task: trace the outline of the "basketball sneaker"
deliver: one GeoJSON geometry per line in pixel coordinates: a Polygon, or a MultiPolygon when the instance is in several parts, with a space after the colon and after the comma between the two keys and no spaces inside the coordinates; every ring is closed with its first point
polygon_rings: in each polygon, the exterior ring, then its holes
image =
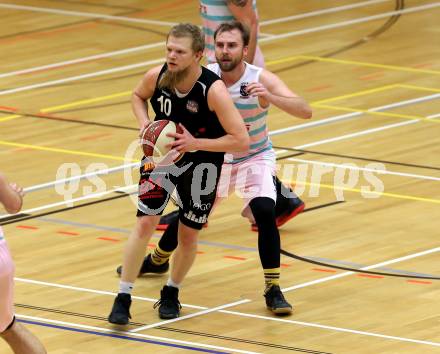
{"type": "Polygon", "coordinates": [[[276,285],[272,285],[269,289],[264,295],[266,303],[267,308],[277,315],[286,315],[292,313],[293,308],[287,301],[281,291],[280,287],[276,285]]]}
{"type": "MultiPolygon", "coordinates": [[[[289,203],[287,210],[285,211],[281,214],[276,216],[276,223],[277,227],[281,227],[283,225],[288,221],[296,216],[304,210],[305,206],[305,204],[300,198],[296,197],[297,198],[290,198],[288,199],[289,203]]],[[[257,232],[258,232],[258,228],[257,224],[253,223],[252,225],[251,223],[251,230],[257,232]]]]}
{"type": "Polygon", "coordinates": [[[128,324],[131,317],[129,310],[131,305],[131,295],[124,293],[119,293],[115,299],[111,312],[108,318],[108,322],[115,324],[124,325],[128,324]]]}
{"type": "MultiPolygon", "coordinates": [[[[160,274],[166,273],[168,271],[169,267],[169,260],[168,260],[164,263],[160,265],[157,265],[152,262],[151,258],[151,254],[148,254],[144,259],[138,276],[141,276],[147,273],[160,274]]],[[[118,275],[122,275],[122,265],[121,265],[117,267],[116,271],[118,275]]]]}
{"type": "Polygon", "coordinates": [[[179,317],[180,313],[180,310],[182,307],[178,299],[178,295],[179,289],[171,286],[164,286],[161,292],[161,299],[154,304],[153,308],[159,307],[158,311],[160,319],[171,319],[179,317]]]}

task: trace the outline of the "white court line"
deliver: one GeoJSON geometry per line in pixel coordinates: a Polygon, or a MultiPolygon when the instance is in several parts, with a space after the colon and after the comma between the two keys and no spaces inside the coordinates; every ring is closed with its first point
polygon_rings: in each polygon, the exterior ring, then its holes
{"type": "Polygon", "coordinates": [[[262,353],[242,350],[226,347],[212,345],[189,341],[178,340],[167,337],[162,337],[143,334],[135,333],[124,331],[120,331],[106,328],[84,325],[68,322],[43,318],[39,317],[16,314],[17,319],[24,319],[43,322],[63,326],[69,326],[77,328],[120,335],[125,336],[130,336],[172,343],[190,346],[194,346],[225,351],[233,353],[252,354],[260,354],[262,353]]]}
{"type": "MultiPolygon", "coordinates": [[[[16,277],[14,277],[14,280],[20,282],[37,285],[39,285],[58,288],[77,291],[80,292],[84,292],[97,294],[104,295],[109,295],[115,297],[118,293],[87,288],[72,286],[55,283],[41,281],[16,277]]],[[[157,302],[156,298],[141,297],[137,296],[132,296],[132,298],[142,301],[153,302],[157,302]]],[[[181,304],[186,307],[191,308],[203,310],[207,309],[207,307],[198,306],[194,305],[186,304],[181,304]]]]}
{"type": "MultiPolygon", "coordinates": [[[[63,201],[45,205],[38,207],[24,210],[19,212],[25,214],[29,214],[34,212],[52,208],[68,204],[72,204],[79,201],[90,199],[97,198],[119,191],[124,191],[134,189],[134,187],[138,187],[138,185],[130,185],[128,186],[120,187],[111,190],[89,194],[78,198],[68,199],[63,201]]],[[[12,216],[16,214],[4,214],[0,216],[0,220],[12,216]]]]}
{"type": "Polygon", "coordinates": [[[165,43],[163,41],[145,45],[139,46],[110,52],[94,55],[89,56],[71,60],[40,66],[27,69],[19,70],[0,74],[0,78],[10,77],[11,76],[20,75],[43,70],[74,64],[99,59],[106,58],[129,53],[132,53],[149,49],[163,46],[165,49],[165,43]]]}
{"type": "MultiPolygon", "coordinates": [[[[385,335],[371,332],[361,331],[338,327],[306,322],[287,320],[279,318],[249,314],[236,311],[232,311],[220,309],[218,312],[244,317],[248,317],[279,322],[296,324],[309,327],[313,327],[322,329],[356,334],[400,341],[435,346],[440,346],[440,343],[413,339],[409,338],[385,335]]],[[[435,248],[393,259],[372,265],[361,268],[359,270],[368,270],[412,259],[440,251],[440,247],[435,248]]],[[[282,289],[285,292],[311,286],[351,275],[355,273],[350,271],[318,279],[282,289]]],[[[83,288],[66,286],[20,278],[15,278],[15,280],[24,282],[61,288],[96,293],[106,295],[115,295],[114,293],[83,288]]],[[[224,308],[243,303],[252,302],[248,299],[244,299],[237,302],[222,305],[217,308],[224,308]]],[[[208,308],[203,309],[207,309],[194,314],[190,317],[195,317],[203,314],[213,312],[208,308]]],[[[155,327],[168,321],[162,321],[152,326],[155,327]]],[[[147,298],[139,298],[144,300],[147,298]]],[[[190,304],[185,306],[190,307],[190,304]]]]}
{"type": "Polygon", "coordinates": [[[355,4],[346,5],[342,6],[327,8],[320,10],[284,17],[271,20],[261,21],[260,26],[275,24],[286,22],[317,16],[330,13],[342,12],[343,11],[367,6],[378,3],[388,2],[390,0],[369,0],[371,1],[366,1],[355,4]]]}
{"type": "Polygon", "coordinates": [[[385,170],[366,168],[342,164],[324,162],[309,160],[294,158],[288,158],[289,162],[290,161],[300,162],[310,164],[327,166],[340,168],[352,170],[366,171],[375,173],[380,174],[393,175],[413,178],[427,180],[440,181],[440,178],[438,177],[427,176],[408,173],[396,172],[385,170]]]}
{"type": "Polygon", "coordinates": [[[155,323],[148,325],[143,326],[129,331],[131,333],[135,333],[144,330],[154,328],[159,326],[166,325],[179,321],[184,320],[195,317],[222,310],[231,307],[239,305],[250,302],[252,300],[245,299],[212,308],[208,308],[208,309],[191,314],[172,319],[155,323]]]}
{"type": "Polygon", "coordinates": [[[54,181],[49,182],[32,186],[33,187],[24,188],[24,192],[27,193],[36,191],[57,185],[75,181],[94,176],[101,175],[105,175],[125,169],[140,167],[140,162],[135,163],[122,165],[107,169],[100,170],[89,173],[84,174],[62,179],[58,179],[54,181]]]}
{"type": "MultiPolygon", "coordinates": [[[[288,37],[298,36],[304,34],[322,31],[333,28],[343,27],[376,19],[377,16],[385,17],[391,14],[408,13],[432,8],[440,6],[440,3],[434,3],[408,9],[390,12],[383,14],[361,18],[349,21],[345,21],[324,26],[320,26],[306,29],[299,31],[276,35],[270,37],[262,38],[258,43],[263,43],[288,37]]],[[[142,62],[137,64],[128,65],[124,67],[119,67],[82,75],[31,85],[19,87],[14,89],[0,91],[0,95],[3,95],[16,92],[26,91],[31,89],[50,86],[59,83],[74,81],[89,77],[93,77],[121,71],[131,69],[131,68],[141,66],[142,62]]],[[[39,70],[43,67],[21,70],[12,73],[23,73],[23,71],[28,72],[39,70]]],[[[59,63],[49,64],[51,68],[64,65],[65,62],[59,63]]],[[[164,62],[164,59],[158,59],[150,61],[150,64],[164,62]]],[[[127,48],[123,51],[129,51],[133,52],[142,47],[127,48]]],[[[101,54],[108,57],[112,53],[118,53],[119,51],[101,54]]],[[[150,45],[153,46],[159,45],[156,43],[150,45]]],[[[94,58],[99,58],[95,54],[94,58]]],[[[6,73],[4,75],[8,75],[11,73],[6,73]]],[[[77,61],[83,59],[76,59],[77,61]]],[[[73,62],[72,60],[67,62],[73,62]]]]}
{"type": "MultiPolygon", "coordinates": [[[[438,252],[440,252],[440,247],[436,247],[428,250],[409,255],[387,261],[364,267],[363,267],[358,270],[369,270],[382,267],[388,265],[416,258],[422,256],[438,252]]],[[[287,292],[292,291],[290,290],[295,290],[313,285],[348,276],[355,273],[351,271],[346,272],[342,273],[322,278],[293,286],[282,289],[282,291],[287,292]]]]}
{"type": "Polygon", "coordinates": [[[116,16],[94,13],[64,10],[49,8],[28,6],[8,4],[0,3],[0,8],[20,10],[36,12],[48,13],[64,15],[71,16],[83,17],[87,17],[97,19],[106,19],[116,21],[151,24],[153,25],[166,26],[173,26],[178,23],[173,22],[169,22],[152,20],[132,18],[133,17],[116,16]]]}
{"type": "Polygon", "coordinates": [[[430,119],[434,119],[440,117],[440,113],[432,115],[431,115],[426,118],[430,119]]]}
{"type": "Polygon", "coordinates": [[[18,92],[27,91],[32,89],[46,87],[51,86],[62,83],[75,81],[87,78],[95,77],[118,72],[123,71],[129,70],[140,67],[146,67],[149,65],[155,64],[164,63],[165,59],[156,59],[148,61],[127,65],[104,70],[67,78],[49,81],[31,85],[16,88],[2,91],[0,91],[0,96],[18,92]]]}
{"type": "MultiPolygon", "coordinates": [[[[0,74],[0,78],[9,77],[11,76],[24,74],[42,70],[64,66],[88,61],[93,60],[131,53],[161,46],[165,46],[164,45],[163,41],[155,43],[124,49],[90,56],[56,63],[41,66],[25,69],[0,74]]],[[[358,6],[356,5],[349,5],[335,8],[326,9],[322,11],[328,11],[335,12],[345,10],[346,7],[358,6]]],[[[265,37],[271,37],[275,35],[269,34],[259,33],[265,37]]],[[[298,16],[306,16],[310,13],[306,13],[298,16]]],[[[373,0],[376,1],[390,1],[388,0],[373,0]]],[[[316,11],[309,14],[314,14],[320,11],[316,11]]],[[[270,21],[276,21],[276,19],[270,21]]]]}
{"type": "Polygon", "coordinates": [[[391,124],[379,127],[369,129],[357,132],[326,139],[293,147],[293,148],[298,149],[302,149],[310,147],[324,144],[342,140],[349,139],[354,137],[361,136],[381,131],[394,128],[408,125],[415,124],[419,121],[415,120],[410,121],[406,121],[398,123],[391,124]]]}
{"type": "Polygon", "coordinates": [[[294,324],[306,327],[312,327],[322,329],[326,329],[338,332],[350,333],[355,334],[382,338],[395,340],[405,342],[428,345],[438,347],[440,347],[440,343],[436,342],[421,340],[414,339],[403,337],[393,336],[387,335],[371,332],[362,331],[345,328],[338,327],[319,324],[305,322],[272,317],[263,316],[232,311],[223,311],[226,313],[243,317],[247,317],[256,319],[260,319],[279,322],[284,323],[294,324]]]}
{"type": "Polygon", "coordinates": [[[313,33],[321,31],[344,27],[352,25],[380,19],[395,15],[412,13],[415,12],[432,9],[438,7],[440,7],[440,3],[432,3],[420,6],[413,7],[401,10],[392,11],[383,13],[376,15],[353,19],[354,20],[343,21],[338,23],[325,25],[312,28],[289,32],[273,36],[269,38],[262,38],[258,43],[263,43],[274,40],[282,39],[305,34],[313,33]]]}
{"type": "MultiPolygon", "coordinates": [[[[290,132],[297,131],[309,128],[328,124],[358,117],[367,114],[367,112],[354,112],[352,113],[345,114],[334,116],[329,118],[323,119],[317,121],[305,123],[297,125],[293,125],[289,127],[283,128],[269,132],[269,136],[273,136],[290,132]]],[[[418,98],[401,101],[385,105],[372,108],[367,110],[373,112],[382,111],[391,108],[399,107],[416,103],[418,103],[435,99],[440,98],[440,93],[424,96],[418,98]]],[[[431,115],[426,118],[433,118],[431,115]]]]}

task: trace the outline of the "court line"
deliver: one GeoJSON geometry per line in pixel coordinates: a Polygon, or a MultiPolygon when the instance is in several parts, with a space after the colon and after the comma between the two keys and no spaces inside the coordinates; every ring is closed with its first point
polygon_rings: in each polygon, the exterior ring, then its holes
{"type": "MultiPolygon", "coordinates": [[[[218,312],[236,315],[244,317],[249,317],[280,322],[296,324],[309,327],[314,327],[322,329],[376,337],[420,344],[424,344],[434,346],[440,346],[440,343],[419,340],[402,337],[392,336],[375,333],[372,332],[360,331],[350,329],[300,321],[287,320],[278,318],[263,316],[246,314],[241,312],[220,309],[218,312]]],[[[427,250],[375,264],[361,268],[361,270],[368,270],[412,259],[440,251],[440,247],[427,250]]],[[[282,289],[285,293],[294,290],[349,276],[355,273],[353,272],[345,272],[338,274],[318,279],[282,289]]],[[[95,291],[91,289],[80,288],[74,287],[62,286],[60,287],[64,288],[89,292],[95,292],[101,294],[108,295],[112,294],[111,292],[95,291]]],[[[16,280],[30,283],[46,285],[58,287],[57,284],[36,281],[20,278],[15,278],[16,280]]],[[[246,299],[242,301],[250,302],[253,300],[246,299]]],[[[200,312],[200,314],[205,314],[206,310],[200,312]]],[[[198,313],[196,313],[191,317],[196,317],[198,313]]],[[[167,321],[161,321],[160,325],[167,321]]],[[[228,304],[224,304],[223,307],[230,305],[228,304]]],[[[211,309],[207,308],[205,309],[209,311],[211,309]]]]}
{"type": "Polygon", "coordinates": [[[75,155],[91,157],[95,157],[105,159],[122,161],[126,161],[125,157],[114,156],[105,154],[94,153],[72,150],[48,147],[35,145],[18,143],[0,140],[0,145],[10,146],[23,148],[27,148],[35,150],[62,153],[71,155],[75,155]]]}
{"type": "Polygon", "coordinates": [[[382,175],[394,175],[398,176],[414,178],[419,179],[436,181],[440,181],[440,177],[427,176],[409,173],[397,172],[386,170],[367,168],[342,164],[333,163],[317,161],[301,159],[292,157],[287,159],[290,161],[301,162],[303,163],[320,165],[340,168],[353,170],[373,172],[382,175]]]}
{"type": "MultiPolygon", "coordinates": [[[[354,112],[323,119],[314,122],[310,122],[279,129],[269,132],[269,135],[272,136],[305,129],[318,126],[325,125],[332,123],[354,118],[364,115],[364,112],[354,112]]],[[[440,97],[440,94],[434,94],[412,99],[406,100],[384,105],[371,108],[368,110],[373,112],[385,110],[391,108],[400,107],[413,104],[436,99],[440,97]]],[[[408,121],[407,124],[411,124],[411,122],[417,122],[415,121],[408,121]]],[[[313,104],[314,102],[310,103],[313,104]]]]}
{"type": "Polygon", "coordinates": [[[358,97],[360,96],[367,95],[384,91],[390,90],[395,88],[399,85],[397,84],[390,84],[392,85],[388,85],[380,86],[375,88],[364,90],[353,92],[320,100],[312,102],[312,104],[321,104],[331,102],[348,98],[358,97]]]}
{"type": "Polygon", "coordinates": [[[427,341],[408,338],[381,334],[378,333],[362,331],[345,328],[326,325],[310,323],[308,322],[291,320],[279,318],[257,315],[226,310],[223,312],[233,315],[252,318],[272,321],[285,323],[294,324],[306,327],[313,327],[321,329],[325,329],[340,332],[376,337],[386,339],[390,339],[399,341],[408,342],[419,344],[423,344],[433,346],[440,347],[440,343],[436,342],[427,341]]]}
{"type": "Polygon", "coordinates": [[[116,67],[109,69],[99,71],[81,75],[69,77],[63,79],[53,80],[21,87],[16,88],[7,90],[0,91],[0,96],[9,94],[13,93],[26,91],[37,88],[42,88],[51,86],[63,83],[76,81],[87,78],[95,77],[112,73],[129,70],[140,67],[144,68],[149,65],[157,64],[165,62],[163,58],[122,66],[116,67]]]}
{"type": "MultiPolygon", "coordinates": [[[[440,252],[440,247],[436,247],[423,251],[405,256],[378,263],[368,266],[359,269],[361,270],[369,270],[408,260],[438,252],[440,252]]],[[[296,290],[302,288],[341,278],[354,274],[355,272],[348,271],[343,273],[342,273],[322,278],[300,284],[282,289],[284,292],[288,292],[292,290],[296,290]]],[[[440,345],[440,343],[437,344],[440,345]]]]}
{"type": "MultiPolygon", "coordinates": [[[[131,230],[105,226],[102,226],[94,224],[87,224],[75,222],[68,220],[43,217],[38,217],[37,220],[49,223],[73,226],[73,227],[90,229],[104,231],[110,231],[112,232],[126,235],[131,233],[131,230]]],[[[348,266],[352,268],[360,268],[366,266],[362,264],[326,258],[310,256],[303,256],[304,259],[309,262],[325,262],[327,267],[334,268],[335,265],[339,265],[348,266]]],[[[248,247],[235,245],[203,240],[199,240],[198,244],[210,247],[216,247],[228,250],[237,250],[255,253],[258,251],[256,247],[248,247]]],[[[437,278],[437,275],[422,273],[411,271],[389,268],[377,268],[390,273],[401,274],[411,278],[437,278]]],[[[322,207],[336,205],[334,203],[317,206],[305,209],[304,212],[310,212],[322,207]]],[[[153,234],[153,238],[158,239],[163,235],[157,234],[153,234]]],[[[387,276],[389,274],[380,273],[387,276]]]]}
{"type": "Polygon", "coordinates": [[[251,302],[252,301],[248,299],[245,299],[222,305],[204,310],[194,313],[182,316],[172,319],[158,322],[148,325],[142,326],[138,328],[127,331],[130,333],[136,333],[143,330],[154,328],[159,326],[166,325],[176,322],[203,315],[211,313],[231,307],[251,302]]]}
{"type": "MultiPolygon", "coordinates": [[[[136,333],[130,333],[128,332],[105,328],[85,325],[62,321],[43,318],[34,316],[30,316],[17,314],[16,317],[20,319],[36,321],[53,324],[51,327],[58,329],[71,330],[75,330],[66,326],[83,329],[81,332],[89,334],[101,335],[106,332],[108,336],[113,336],[122,339],[127,339],[131,337],[150,339],[152,344],[167,346],[172,346],[165,343],[175,343],[181,346],[185,345],[184,349],[197,350],[196,348],[185,347],[188,346],[196,346],[203,348],[222,350],[222,352],[216,352],[204,350],[206,352],[222,354],[226,354],[224,351],[235,353],[252,354],[260,354],[260,353],[213,345],[189,341],[178,340],[167,337],[162,337],[136,333]],[[162,341],[160,342],[152,342],[155,341],[162,341]]],[[[27,321],[22,321],[24,322],[39,325],[42,323],[27,321]]]]}
{"type": "MultiPolygon", "coordinates": [[[[440,6],[440,4],[434,4],[436,3],[408,9],[395,11],[373,16],[363,18],[359,18],[355,20],[347,21],[324,26],[313,27],[299,31],[276,35],[261,39],[260,42],[262,44],[269,41],[311,33],[322,31],[332,28],[337,28],[347,26],[353,24],[369,21],[373,19],[385,17],[396,14],[419,11],[440,6]]],[[[126,67],[117,67],[115,68],[109,69],[93,73],[85,74],[78,76],[31,85],[8,90],[0,91],[0,95],[24,91],[36,88],[51,86],[57,83],[76,81],[83,78],[99,76],[114,72],[122,71],[126,67]]],[[[4,74],[2,75],[15,75],[19,73],[27,73],[45,68],[52,67],[65,66],[66,61],[33,68],[26,69],[4,74]]],[[[97,59],[97,55],[68,61],[69,64],[89,60],[84,58],[92,58],[97,59]]],[[[278,63],[296,58],[300,58],[302,56],[297,56],[275,61],[272,63],[268,61],[267,65],[278,63]]],[[[112,55],[124,54],[122,51],[116,51],[102,54],[108,57],[112,55]]],[[[138,47],[124,49],[124,51],[128,51],[133,52],[142,49],[134,49],[145,47],[144,46],[138,47]]],[[[142,63],[127,65],[128,68],[141,66],[142,63]]],[[[411,69],[411,71],[417,70],[420,72],[426,72],[426,70],[420,69],[411,69]]],[[[156,59],[155,62],[163,62],[163,59],[156,59]]],[[[160,45],[158,43],[150,44],[150,46],[160,45]]],[[[161,45],[165,45],[162,41],[161,45]]]]}
{"type": "MultiPolygon", "coordinates": [[[[151,44],[114,51],[71,60],[50,64],[45,65],[37,67],[19,70],[6,73],[0,74],[0,78],[29,73],[46,69],[59,67],[69,65],[75,64],[92,60],[130,53],[148,49],[160,46],[164,46],[164,42],[158,42],[151,44]]],[[[346,10],[344,9],[348,7],[360,6],[357,4],[355,5],[350,5],[338,7],[342,10],[346,10]]],[[[366,3],[378,1],[388,1],[386,0],[375,0],[364,2],[366,3]]],[[[333,8],[322,10],[323,11],[329,11],[334,12],[333,8]]],[[[307,13],[296,16],[307,16],[307,13]]],[[[317,13],[321,11],[316,11],[312,13],[317,13]]],[[[263,25],[264,21],[259,24],[263,25]]]]}
{"type": "Polygon", "coordinates": [[[178,23],[172,22],[161,21],[142,19],[134,18],[122,16],[117,16],[95,13],[74,11],[57,9],[41,7],[28,6],[9,4],[0,3],[0,8],[28,11],[37,12],[56,14],[62,15],[82,17],[87,17],[97,19],[106,19],[116,21],[128,22],[149,24],[163,26],[173,26],[178,23]]]}
{"type": "Polygon", "coordinates": [[[281,63],[286,62],[300,58],[306,60],[311,60],[339,64],[360,66],[378,68],[394,71],[399,71],[417,73],[424,73],[428,74],[439,75],[440,71],[423,69],[419,69],[401,66],[381,64],[350,60],[338,59],[329,58],[325,58],[317,56],[305,55],[297,55],[299,56],[289,57],[282,59],[277,60],[277,63],[281,63]]]}
{"type": "Polygon", "coordinates": [[[358,2],[360,3],[327,8],[323,9],[300,14],[291,16],[283,17],[277,19],[262,21],[260,22],[260,26],[276,24],[286,22],[317,16],[331,13],[340,12],[353,9],[367,6],[372,5],[378,3],[388,2],[390,0],[369,0],[371,1],[358,2]]]}
{"type": "MultiPolygon", "coordinates": [[[[314,183],[303,181],[296,180],[294,183],[309,186],[316,186],[321,188],[336,190],[346,191],[358,193],[363,194],[367,194],[374,195],[378,197],[384,196],[393,198],[409,200],[414,201],[428,202],[429,203],[440,204],[440,199],[434,199],[414,196],[401,194],[392,193],[384,192],[379,192],[367,190],[363,190],[354,188],[342,187],[335,185],[331,185],[320,183],[314,183]]],[[[284,182],[293,182],[291,181],[281,180],[284,182]]]]}
{"type": "Polygon", "coordinates": [[[415,120],[420,121],[440,123],[439,121],[429,120],[429,118],[421,116],[410,115],[398,113],[382,112],[371,111],[368,109],[363,109],[340,106],[312,103],[311,106],[325,109],[336,110],[351,112],[359,112],[372,115],[379,116],[396,118],[400,118],[408,120],[415,120]]]}
{"type": "MultiPolygon", "coordinates": [[[[34,212],[52,208],[55,207],[68,204],[72,204],[79,201],[90,199],[99,198],[106,195],[121,191],[127,191],[138,187],[137,183],[136,185],[131,185],[117,188],[102,192],[92,193],[81,197],[70,199],[64,200],[60,202],[56,202],[51,204],[47,204],[42,206],[37,207],[20,211],[20,214],[29,214],[34,212]]],[[[0,216],[0,220],[1,220],[12,216],[16,214],[4,214],[0,216]]]]}
{"type": "Polygon", "coordinates": [[[412,13],[436,8],[440,7],[440,3],[430,3],[424,5],[408,8],[401,10],[392,11],[370,16],[358,18],[352,20],[344,21],[338,23],[325,25],[312,28],[289,32],[273,36],[269,38],[262,38],[258,43],[264,43],[268,41],[283,39],[305,34],[313,33],[327,30],[349,26],[355,24],[363,23],[384,18],[396,15],[412,13]]]}

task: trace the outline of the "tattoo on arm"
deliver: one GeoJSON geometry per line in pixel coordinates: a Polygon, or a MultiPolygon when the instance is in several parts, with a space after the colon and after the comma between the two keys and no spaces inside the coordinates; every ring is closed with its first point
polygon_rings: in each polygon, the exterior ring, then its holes
{"type": "Polygon", "coordinates": [[[243,7],[247,4],[248,0],[227,0],[228,5],[229,4],[232,3],[234,5],[239,7],[243,7]]]}

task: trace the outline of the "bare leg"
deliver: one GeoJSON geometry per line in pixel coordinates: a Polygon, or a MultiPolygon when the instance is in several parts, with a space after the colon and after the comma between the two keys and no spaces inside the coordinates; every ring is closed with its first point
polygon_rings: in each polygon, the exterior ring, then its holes
{"type": "Polygon", "coordinates": [[[22,325],[16,321],[15,321],[11,328],[0,334],[0,335],[9,345],[12,349],[15,354],[45,354],[47,353],[41,342],[26,328],[22,325]]]}
{"type": "Polygon", "coordinates": [[[138,275],[145,255],[145,251],[157,224],[159,220],[160,216],[144,216],[142,217],[137,217],[135,227],[130,235],[125,248],[124,255],[121,281],[134,283],[138,275]]]}
{"type": "Polygon", "coordinates": [[[186,226],[179,221],[178,240],[178,246],[175,251],[172,260],[171,274],[170,277],[173,282],[180,284],[184,279],[191,267],[194,262],[196,256],[197,248],[197,242],[199,230],[194,229],[186,226]]]}

